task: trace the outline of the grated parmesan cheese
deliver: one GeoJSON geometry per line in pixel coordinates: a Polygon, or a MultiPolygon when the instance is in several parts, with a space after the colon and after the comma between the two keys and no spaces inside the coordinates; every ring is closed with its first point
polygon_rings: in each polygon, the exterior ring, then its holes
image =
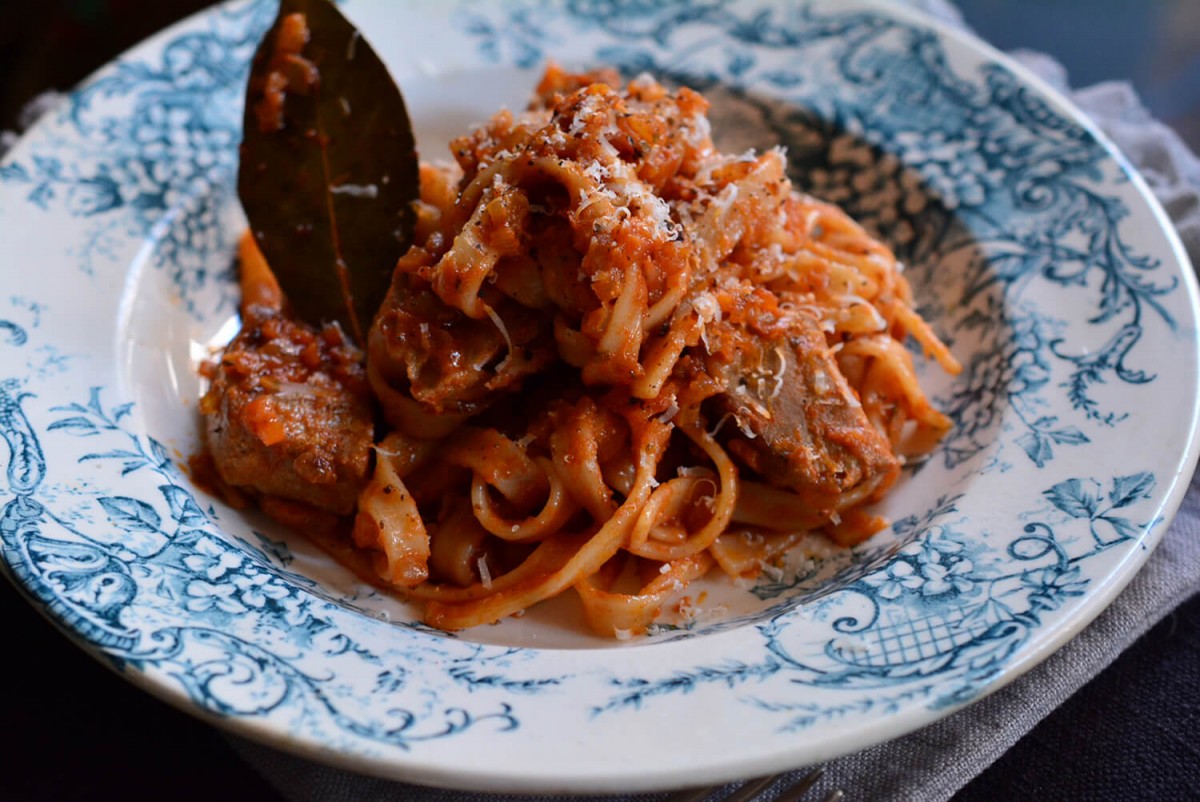
{"type": "Polygon", "coordinates": [[[698,147],[711,137],[711,124],[707,116],[702,113],[696,113],[689,118],[684,124],[684,137],[687,142],[694,147],[698,147]]]}
{"type": "Polygon", "coordinates": [[[502,319],[489,304],[484,304],[484,308],[485,312],[495,325],[500,332],[506,343],[509,357],[516,353],[509,333],[502,319]]]}
{"type": "MultiPolygon", "coordinates": [[[[722,416],[714,428],[706,434],[710,437],[716,437],[723,427],[727,420],[733,417],[733,413],[729,412],[722,416]]],[[[680,470],[681,474],[683,473],[683,469],[680,470]]]]}
{"type": "Polygon", "coordinates": [[[668,423],[677,415],[681,408],[676,403],[672,402],[668,408],[655,419],[660,423],[668,423]]]}
{"type": "Polygon", "coordinates": [[[868,300],[852,293],[848,293],[840,297],[840,301],[847,306],[865,306],[869,311],[873,319],[872,323],[875,327],[875,331],[884,331],[887,327],[887,323],[876,307],[868,300]]]}
{"type": "Polygon", "coordinates": [[[737,416],[735,414],[734,420],[742,434],[748,439],[752,440],[757,438],[757,434],[748,428],[748,425],[737,416]]]}
{"type": "Polygon", "coordinates": [[[714,200],[713,206],[721,211],[722,214],[727,214],[738,196],[739,190],[737,184],[728,184],[714,200]]]}
{"type": "Polygon", "coordinates": [[[609,175],[609,170],[598,160],[593,160],[584,171],[584,174],[593,180],[599,182],[609,175]]]}
{"type": "Polygon", "coordinates": [[[779,369],[773,376],[775,385],[768,399],[778,398],[783,386],[783,378],[787,370],[788,365],[786,357],[781,346],[777,346],[773,353],[777,355],[780,361],[780,365],[779,369]]]}

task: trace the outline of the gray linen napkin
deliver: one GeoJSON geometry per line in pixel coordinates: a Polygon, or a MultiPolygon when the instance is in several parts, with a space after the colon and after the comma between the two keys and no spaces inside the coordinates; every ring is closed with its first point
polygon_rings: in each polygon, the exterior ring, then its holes
{"type": "MultiPolygon", "coordinates": [[[[1200,479],[1194,479],[1177,517],[1146,565],[1110,607],[1072,641],[1020,679],[970,707],[904,737],[827,763],[821,778],[806,798],[820,799],[834,789],[842,789],[850,800],[946,800],[970,781],[1180,603],[1200,590],[1200,479]]],[[[1063,67],[1044,53],[1015,52],[1015,59],[1067,95],[1118,145],[1133,166],[1141,172],[1175,224],[1193,263],[1200,266],[1200,161],[1171,129],[1153,119],[1128,83],[1109,82],[1070,92],[1063,67]]],[[[434,789],[381,780],[321,765],[235,737],[229,737],[234,748],[291,801],[298,802],[382,802],[386,800],[415,800],[419,802],[511,802],[515,797],[434,789]]],[[[957,10],[942,0],[907,0],[912,5],[951,25],[965,27],[957,10]]],[[[758,799],[775,801],[805,770],[781,778],[758,799]]],[[[637,794],[620,796],[575,798],[624,802],[658,802],[665,794],[637,794]]],[[[30,105],[21,123],[30,123],[57,99],[51,93],[30,105]]],[[[13,140],[12,134],[0,134],[0,154],[13,140]]]]}
{"type": "MultiPolygon", "coordinates": [[[[1148,562],[1111,606],[1068,644],[1020,679],[972,706],[906,736],[827,763],[818,782],[805,798],[817,800],[840,788],[848,800],[948,800],[1179,604],[1200,590],[1200,479],[1194,479],[1177,517],[1148,562]]],[[[1200,265],[1200,161],[1171,129],[1152,118],[1129,83],[1108,82],[1071,92],[1063,66],[1045,54],[1021,51],[1009,55],[1070,98],[1099,125],[1141,173],[1174,222],[1194,265],[1200,265]]],[[[514,797],[433,789],[380,780],[322,766],[232,737],[234,747],[291,801],[310,802],[413,800],[420,802],[510,802],[514,797]]],[[[955,27],[966,28],[957,9],[942,0],[908,0],[910,4],[955,27]]],[[[785,790],[807,772],[802,770],[781,778],[758,797],[764,801],[780,799],[785,790]]],[[[664,794],[638,794],[613,797],[585,797],[608,802],[658,802],[664,794]]]]}

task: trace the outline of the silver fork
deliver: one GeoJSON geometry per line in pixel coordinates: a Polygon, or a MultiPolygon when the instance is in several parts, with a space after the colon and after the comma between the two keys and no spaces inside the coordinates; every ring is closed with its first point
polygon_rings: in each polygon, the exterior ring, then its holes
{"type": "MultiPolygon", "coordinates": [[[[668,797],[664,802],[754,802],[759,799],[759,795],[778,781],[784,774],[774,774],[748,781],[739,787],[727,790],[725,785],[683,790],[668,797]]],[[[774,802],[800,802],[801,798],[813,787],[823,774],[823,769],[817,768],[775,792],[771,798],[774,802]]],[[[841,802],[845,796],[841,789],[835,789],[825,796],[821,802],[841,802]]]]}

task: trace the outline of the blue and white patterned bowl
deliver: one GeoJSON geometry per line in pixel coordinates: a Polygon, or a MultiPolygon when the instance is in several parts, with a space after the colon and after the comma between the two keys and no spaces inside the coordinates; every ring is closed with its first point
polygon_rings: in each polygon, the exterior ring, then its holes
{"type": "Polygon", "coordinates": [[[268,0],[219,6],[156,37],[92,78],[0,164],[0,232],[6,256],[0,311],[0,432],[7,444],[0,535],[6,569],[31,599],[96,656],[162,698],[246,736],[363,772],[433,784],[508,790],[628,790],[732,779],[822,760],[907,732],[1000,687],[1049,654],[1095,616],[1134,574],[1165,531],[1197,459],[1197,287],[1180,245],[1141,181],[1064,101],[981,44],[868,2],[569,0],[496,4],[351,0],[346,5],[403,85],[425,156],[439,156],[448,138],[504,105],[520,106],[545,60],[646,70],[710,93],[718,137],[728,148],[786,143],[796,184],[843,206],[893,245],[907,265],[925,313],[967,367],[954,381],[928,369],[925,379],[956,425],[932,461],[910,474],[882,507],[895,526],[853,553],[820,555],[747,591],[712,583],[709,614],[632,644],[601,643],[578,631],[570,604],[453,637],[413,624],[413,610],[376,592],[303,540],[197,492],[178,466],[196,447],[197,364],[235,328],[232,247],[244,224],[233,190],[245,66],[274,9],[268,0]]]}

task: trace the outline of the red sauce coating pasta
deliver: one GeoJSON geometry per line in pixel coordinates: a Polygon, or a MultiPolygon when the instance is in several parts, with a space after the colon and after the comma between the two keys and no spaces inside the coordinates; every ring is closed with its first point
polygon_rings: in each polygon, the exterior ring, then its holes
{"type": "Polygon", "coordinates": [[[423,605],[428,624],[455,630],[496,621],[566,590],[578,592],[590,627],[613,637],[643,632],[686,584],[716,566],[734,577],[754,574],[809,531],[819,530],[847,545],[868,536],[885,524],[862,509],[894,484],[904,460],[930,450],[950,424],[925,398],[903,341],[912,337],[950,373],[959,369],[953,357],[913,309],[911,292],[892,253],[838,209],[792,190],[781,150],[733,155],[717,152],[710,137],[705,98],[687,88],[671,91],[645,75],[623,86],[611,71],[572,75],[551,66],[524,114],[504,113],[450,144],[455,164],[423,167],[417,243],[400,261],[368,339],[365,376],[391,430],[378,443],[373,477],[358,485],[353,542],[373,554],[382,580],[423,605]]]}

